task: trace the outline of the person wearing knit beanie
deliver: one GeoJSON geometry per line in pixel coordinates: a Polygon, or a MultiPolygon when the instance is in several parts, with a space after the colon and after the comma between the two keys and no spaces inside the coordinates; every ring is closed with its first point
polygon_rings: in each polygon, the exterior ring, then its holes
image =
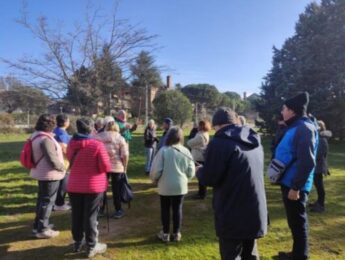
{"type": "Polygon", "coordinates": [[[286,100],[285,103],[284,103],[287,108],[294,111],[296,115],[303,116],[301,115],[306,115],[309,102],[309,94],[308,92],[304,92],[292,98],[286,100]]]}
{"type": "Polygon", "coordinates": [[[284,121],[287,126],[284,134],[277,145],[274,154],[271,164],[278,162],[283,164],[284,166],[278,183],[281,185],[282,197],[288,224],[292,234],[293,242],[293,247],[291,251],[283,251],[278,253],[280,259],[309,259],[308,226],[308,215],[306,207],[308,200],[308,194],[311,190],[313,183],[315,167],[315,160],[317,153],[319,138],[315,122],[307,114],[309,99],[309,94],[305,92],[285,101],[281,111],[284,121]]]}

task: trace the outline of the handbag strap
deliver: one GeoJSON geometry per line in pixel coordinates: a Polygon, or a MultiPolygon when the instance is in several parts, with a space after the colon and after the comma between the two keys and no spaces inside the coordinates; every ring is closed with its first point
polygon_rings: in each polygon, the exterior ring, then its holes
{"type": "Polygon", "coordinates": [[[68,171],[70,171],[75,160],[77,155],[81,149],[78,149],[73,155],[70,161],[69,166],[67,170],[68,171]]]}
{"type": "Polygon", "coordinates": [[[183,155],[190,160],[194,162],[195,165],[200,166],[202,165],[194,160],[194,159],[187,155],[177,148],[172,146],[173,149],[177,151],[181,154],[183,155]]]}

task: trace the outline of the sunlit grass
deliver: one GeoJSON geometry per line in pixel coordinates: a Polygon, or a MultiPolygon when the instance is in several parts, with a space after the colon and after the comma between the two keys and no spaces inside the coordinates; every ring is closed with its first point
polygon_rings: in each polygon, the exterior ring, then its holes
{"type": "MultiPolygon", "coordinates": [[[[100,239],[108,244],[109,250],[103,255],[95,259],[219,259],[218,244],[214,231],[213,216],[211,205],[211,190],[206,201],[195,201],[187,198],[184,204],[183,239],[180,244],[171,243],[167,245],[160,243],[154,236],[160,230],[159,199],[155,188],[144,174],[144,153],[142,135],[136,133],[130,145],[131,152],[130,164],[128,173],[135,192],[135,199],[130,210],[125,207],[126,217],[120,220],[110,220],[110,233],[107,232],[106,219],[101,219],[99,227],[101,232],[100,239]]],[[[83,258],[83,254],[71,254],[70,213],[52,213],[51,221],[61,231],[61,235],[53,240],[35,240],[30,237],[31,225],[34,215],[37,184],[18,163],[19,152],[27,135],[0,135],[0,259],[36,259],[49,256],[50,259],[70,259],[83,258]]],[[[331,143],[330,163],[332,175],[325,179],[327,195],[326,202],[327,210],[323,215],[310,214],[310,239],[312,259],[345,259],[345,153],[345,142],[331,143]]],[[[268,184],[266,186],[271,224],[268,235],[259,241],[259,249],[262,259],[272,259],[280,250],[289,250],[291,246],[291,238],[284,214],[279,187],[268,184]]],[[[269,139],[263,138],[266,152],[266,165],[269,160],[269,139]]],[[[191,194],[195,192],[197,188],[196,179],[190,185],[191,194]]],[[[316,199],[314,190],[310,197],[310,201],[316,199]]]]}

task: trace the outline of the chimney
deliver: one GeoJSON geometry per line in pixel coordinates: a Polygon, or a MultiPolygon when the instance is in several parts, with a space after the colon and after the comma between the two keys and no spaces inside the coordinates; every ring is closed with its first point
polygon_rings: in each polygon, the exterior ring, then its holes
{"type": "Polygon", "coordinates": [[[167,83],[166,81],[167,87],[167,89],[171,89],[172,87],[172,80],[170,75],[168,75],[167,78],[167,83]]]}

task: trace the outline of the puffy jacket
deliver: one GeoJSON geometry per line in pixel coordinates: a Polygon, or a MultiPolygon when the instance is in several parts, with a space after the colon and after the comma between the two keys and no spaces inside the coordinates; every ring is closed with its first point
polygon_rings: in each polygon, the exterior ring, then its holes
{"type": "Polygon", "coordinates": [[[188,180],[194,177],[195,173],[195,166],[191,155],[188,149],[181,145],[175,145],[173,146],[165,146],[161,148],[155,157],[153,161],[150,174],[150,178],[154,181],[158,181],[158,193],[161,195],[166,196],[183,195],[188,193],[188,180]]]}
{"type": "Polygon", "coordinates": [[[199,131],[195,136],[195,137],[187,141],[187,145],[191,148],[191,152],[193,157],[195,161],[202,162],[204,162],[204,154],[207,146],[209,142],[209,134],[206,132],[199,131]]]}
{"type": "Polygon", "coordinates": [[[315,124],[307,117],[302,117],[296,119],[289,124],[284,136],[276,148],[275,153],[275,159],[277,159],[286,165],[286,170],[280,183],[286,187],[307,192],[310,192],[313,183],[313,179],[316,163],[316,155],[318,144],[318,133],[315,124]]]}
{"type": "Polygon", "coordinates": [[[207,147],[204,165],[198,172],[197,175],[201,184],[213,187],[213,206],[215,218],[216,233],[218,237],[228,239],[252,239],[261,237],[265,235],[267,231],[267,210],[265,190],[264,185],[263,162],[263,150],[259,135],[253,130],[246,126],[242,127],[234,125],[230,125],[224,127],[217,131],[207,147]]]}
{"type": "Polygon", "coordinates": [[[95,137],[95,139],[99,140],[104,143],[105,146],[111,161],[111,172],[116,173],[124,173],[125,170],[124,167],[122,159],[129,156],[129,154],[128,147],[124,138],[120,134],[116,132],[105,131],[98,133],[95,137]]]}
{"type": "Polygon", "coordinates": [[[76,134],[70,142],[67,148],[67,157],[70,162],[74,156],[74,159],[70,171],[70,175],[67,188],[68,192],[77,193],[100,193],[106,191],[108,184],[106,174],[107,172],[111,171],[111,163],[107,152],[102,142],[92,139],[87,136],[76,134]]]}
{"type": "Polygon", "coordinates": [[[36,135],[41,135],[34,140],[32,144],[34,161],[39,163],[35,168],[31,169],[30,173],[31,177],[37,180],[44,181],[52,181],[64,179],[65,175],[64,162],[62,149],[55,139],[53,133],[42,132],[40,131],[35,131],[31,137],[32,140],[36,135]]]}

